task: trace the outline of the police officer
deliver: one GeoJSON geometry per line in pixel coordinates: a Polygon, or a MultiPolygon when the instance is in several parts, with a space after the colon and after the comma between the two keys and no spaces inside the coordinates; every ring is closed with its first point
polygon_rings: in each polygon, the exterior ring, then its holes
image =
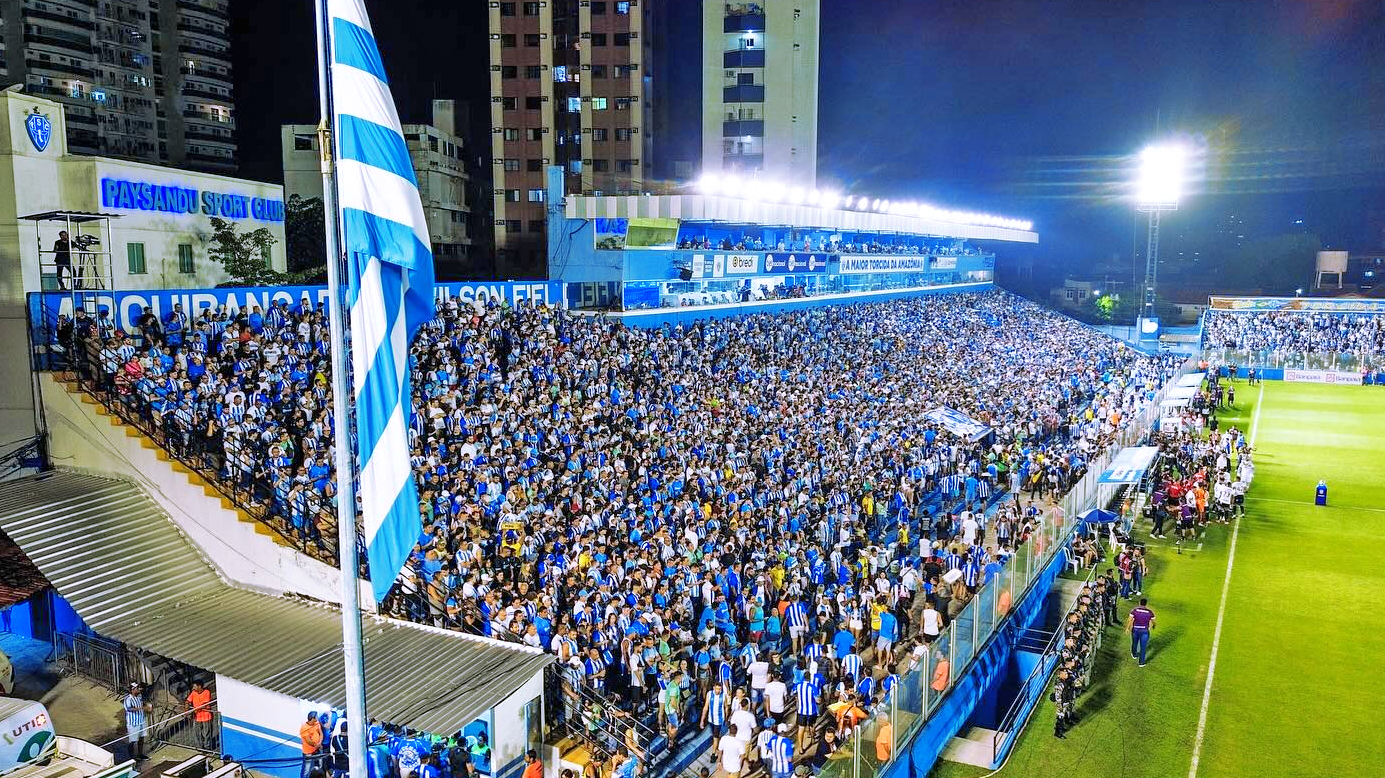
{"type": "Polygon", "coordinates": [[[1051,695],[1056,707],[1054,734],[1055,738],[1064,738],[1066,730],[1070,728],[1075,722],[1073,711],[1074,692],[1069,677],[1069,671],[1065,669],[1060,669],[1051,695]]]}

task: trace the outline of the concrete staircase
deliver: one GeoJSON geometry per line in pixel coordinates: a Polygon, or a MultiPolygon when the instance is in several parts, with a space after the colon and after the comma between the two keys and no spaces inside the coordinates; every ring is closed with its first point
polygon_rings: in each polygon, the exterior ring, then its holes
{"type": "Polygon", "coordinates": [[[184,533],[231,582],[274,593],[296,593],[324,601],[340,602],[340,576],[333,560],[302,552],[283,526],[267,524],[238,505],[205,477],[177,460],[137,428],[125,422],[63,374],[39,373],[40,392],[48,431],[49,454],[56,467],[123,478],[137,483],[166,510],[184,533]]]}

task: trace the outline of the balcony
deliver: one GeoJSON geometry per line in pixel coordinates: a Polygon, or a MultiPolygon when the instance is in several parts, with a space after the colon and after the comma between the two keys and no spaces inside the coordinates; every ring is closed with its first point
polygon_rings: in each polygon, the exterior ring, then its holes
{"type": "Polygon", "coordinates": [[[723,103],[743,103],[747,102],[764,103],[764,85],[738,85],[736,86],[723,88],[723,103]]]}
{"type": "MultiPolygon", "coordinates": [[[[187,78],[198,79],[216,82],[228,86],[233,86],[234,82],[230,75],[204,69],[199,69],[194,72],[189,73],[187,68],[180,68],[180,73],[187,78]]],[[[223,99],[231,99],[228,97],[223,99]]]]}
{"type": "Polygon", "coordinates": [[[234,146],[235,142],[234,137],[189,129],[183,133],[185,139],[206,142],[210,142],[234,146]]]}
{"type": "Polygon", "coordinates": [[[40,19],[57,22],[88,30],[94,29],[94,23],[86,19],[78,18],[56,13],[26,7],[21,10],[25,19],[40,19]]]}
{"type": "Polygon", "coordinates": [[[68,37],[64,35],[48,35],[25,32],[25,41],[30,44],[38,44],[56,47],[89,55],[94,51],[89,38],[68,37]]]}
{"type": "Polygon", "coordinates": [[[723,121],[723,138],[748,137],[764,137],[764,120],[759,120],[723,121]]]}
{"type": "Polygon", "coordinates": [[[229,16],[225,11],[191,2],[188,0],[178,0],[177,5],[179,9],[186,10],[207,15],[214,18],[224,21],[229,21],[229,16]]]}
{"type": "Polygon", "coordinates": [[[230,104],[233,98],[229,95],[224,95],[209,91],[185,84],[180,93],[185,97],[190,97],[208,100],[213,100],[224,103],[230,104]]]}
{"type": "Polygon", "coordinates": [[[766,27],[766,20],[763,13],[750,13],[729,13],[724,19],[724,32],[728,33],[752,31],[764,31],[766,27]]]}
{"type": "Polygon", "coordinates": [[[229,64],[232,62],[231,55],[228,51],[219,51],[205,47],[196,45],[196,42],[182,41],[178,47],[180,53],[188,56],[199,57],[214,59],[229,64]]]}
{"type": "Polygon", "coordinates": [[[31,70],[53,71],[89,80],[94,78],[94,72],[90,69],[68,64],[34,59],[26,59],[26,65],[31,70]]]}
{"type": "Polygon", "coordinates": [[[740,68],[765,67],[765,49],[737,49],[723,53],[723,68],[740,68]]]}

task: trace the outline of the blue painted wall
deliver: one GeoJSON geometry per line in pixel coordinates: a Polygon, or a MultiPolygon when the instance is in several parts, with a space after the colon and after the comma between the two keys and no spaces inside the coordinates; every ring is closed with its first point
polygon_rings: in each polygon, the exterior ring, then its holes
{"type": "MultiPolygon", "coordinates": [[[[997,686],[1011,668],[1013,655],[1021,633],[1041,620],[1048,603],[1048,593],[1063,567],[1064,555],[1058,554],[1036,579],[1026,596],[1021,600],[1009,622],[975,659],[969,671],[957,682],[949,695],[905,748],[909,754],[910,774],[921,778],[927,775],[949,741],[965,725],[993,687],[997,686]]],[[[896,774],[892,768],[885,778],[895,778],[896,774]]]]}
{"type": "Polygon", "coordinates": [[[251,722],[223,717],[221,730],[222,740],[222,751],[252,769],[279,778],[301,778],[302,751],[297,734],[280,733],[251,722]]]}

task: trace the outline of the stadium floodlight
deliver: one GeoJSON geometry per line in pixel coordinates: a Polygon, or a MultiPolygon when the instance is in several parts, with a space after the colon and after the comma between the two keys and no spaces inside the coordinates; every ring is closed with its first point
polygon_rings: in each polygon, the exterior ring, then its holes
{"type": "Polygon", "coordinates": [[[717,194],[721,189],[722,183],[719,176],[715,174],[705,174],[696,182],[696,188],[699,193],[706,195],[710,195],[717,194]]]}
{"type": "Polygon", "coordinates": [[[1170,143],[1146,148],[1141,152],[1136,196],[1137,204],[1142,210],[1156,208],[1163,210],[1173,210],[1177,208],[1186,175],[1187,153],[1182,145],[1170,143]]]}
{"type": "Polygon", "coordinates": [[[1135,190],[1136,209],[1149,214],[1143,308],[1140,332],[1157,332],[1157,322],[1152,327],[1147,324],[1155,321],[1155,306],[1157,282],[1159,230],[1162,212],[1177,211],[1186,179],[1189,154],[1186,146],[1175,141],[1147,147],[1140,153],[1135,190]]]}
{"type": "Polygon", "coordinates": [[[799,187],[791,187],[787,193],[787,198],[790,203],[795,205],[802,204],[805,200],[806,194],[803,188],[799,187]]]}
{"type": "Polygon", "coordinates": [[[840,195],[832,192],[822,192],[819,196],[819,203],[820,207],[830,210],[838,207],[841,199],[840,195]]]}
{"type": "Polygon", "coordinates": [[[815,206],[819,205],[821,201],[821,193],[815,189],[807,191],[806,198],[807,205],[815,206]]]}
{"type": "Polygon", "coordinates": [[[784,200],[785,192],[785,188],[781,183],[775,182],[768,182],[764,184],[762,191],[762,199],[767,202],[780,202],[784,200]]]}

